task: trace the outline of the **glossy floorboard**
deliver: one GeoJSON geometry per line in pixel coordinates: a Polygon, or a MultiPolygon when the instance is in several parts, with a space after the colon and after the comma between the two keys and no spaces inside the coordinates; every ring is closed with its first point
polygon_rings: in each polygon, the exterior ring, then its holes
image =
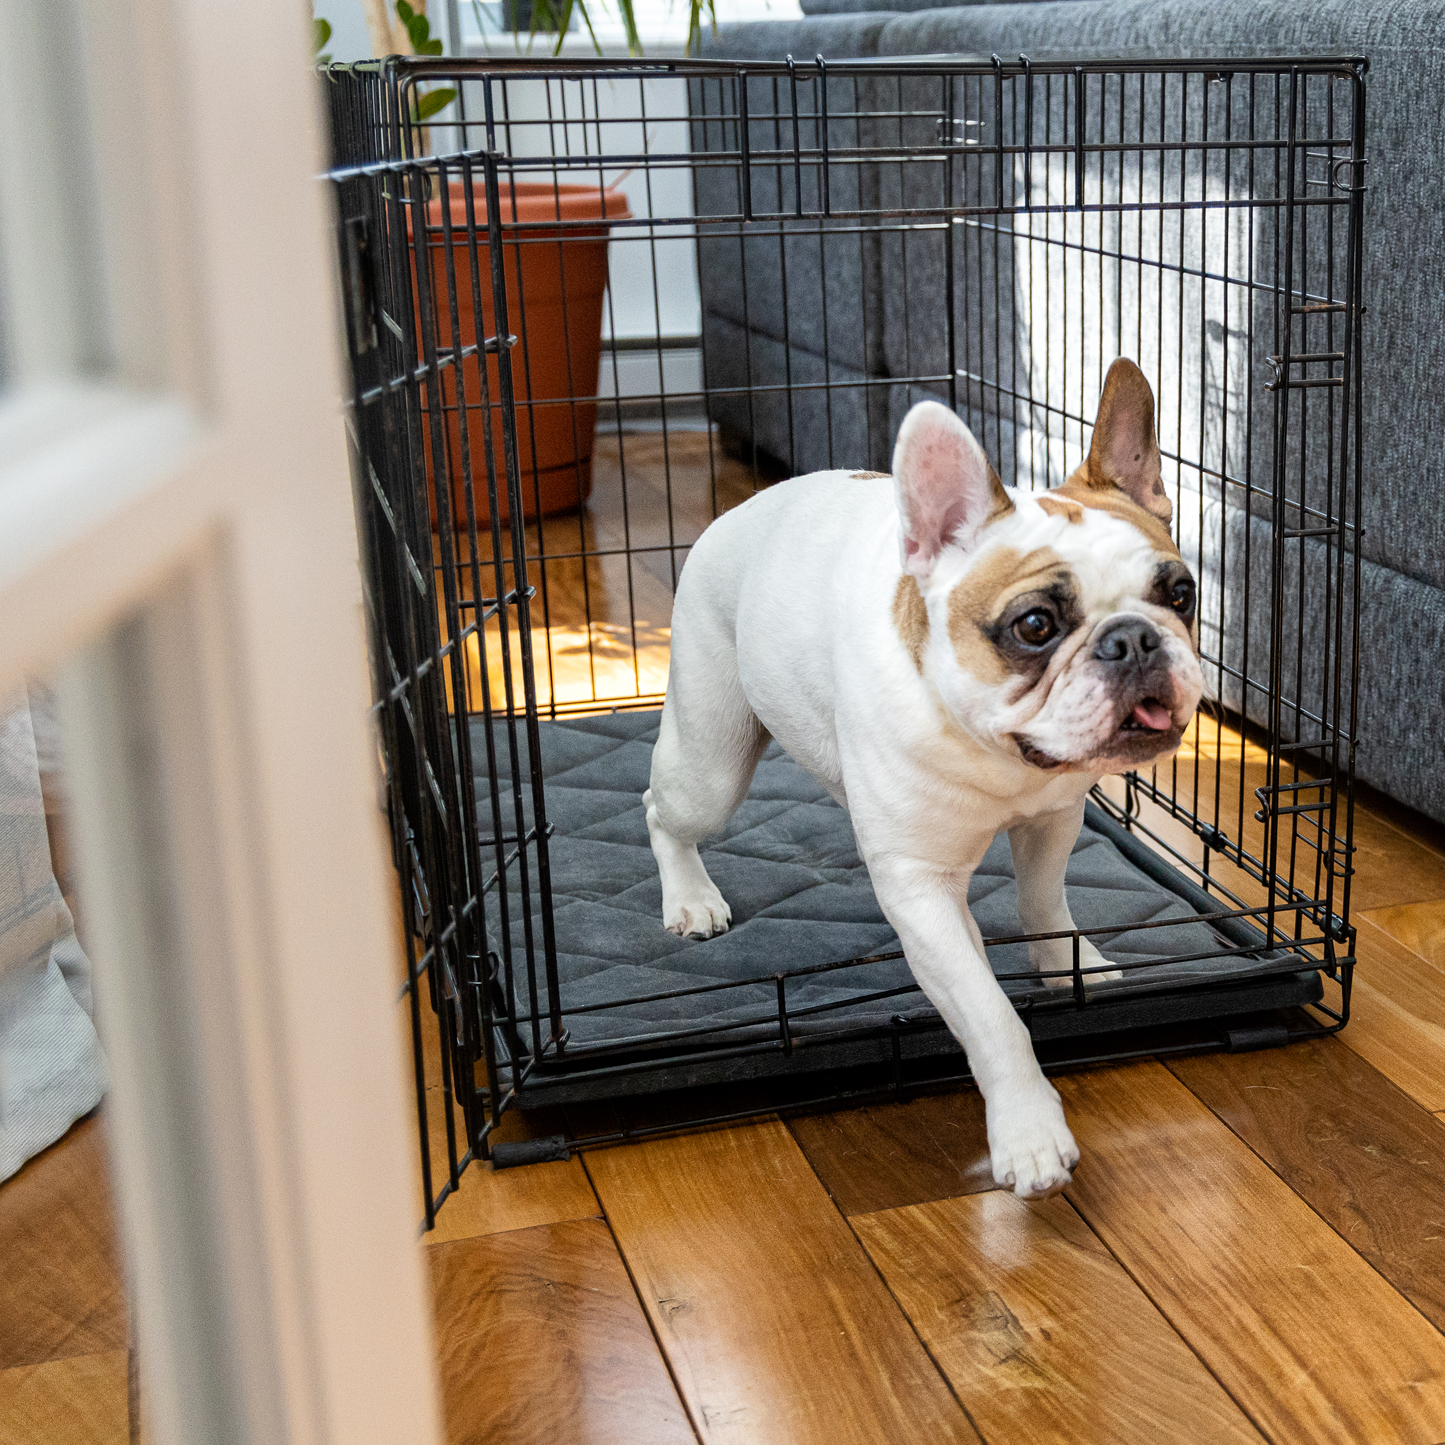
{"type": "MultiPolygon", "coordinates": [[[[1085,1157],[1065,1198],[1028,1206],[991,1187],[980,1099],[966,1091],[808,1117],[770,1120],[504,1171],[473,1164],[422,1244],[435,1294],[439,1367],[449,1441],[504,1440],[520,1445],[628,1441],[1100,1442],[1128,1441],[1445,1442],[1445,855],[1441,831],[1384,806],[1357,811],[1354,904],[1358,937],[1352,1023],[1337,1039],[1254,1054],[1194,1056],[1075,1073],[1059,1081],[1085,1157]]],[[[0,1442],[135,1442],[141,1430],[99,1120],[89,1120],[0,1189],[0,1442]]],[[[665,680],[672,577],[717,496],[731,505],[752,491],[752,478],[698,438],[628,440],[628,512],[622,515],[620,457],[602,448],[590,516],[546,527],[549,552],[587,551],[550,569],[547,633],[535,639],[550,693],[563,703],[614,690],[653,694],[665,680]],[[647,550],[627,562],[614,554],[630,532],[647,550]],[[659,525],[659,500],[672,488],[675,529],[659,525]]],[[[1253,812],[1263,756],[1254,744],[1208,722],[1192,733],[1167,790],[1259,843],[1253,812]]],[[[440,1057],[424,1058],[434,1189],[446,1175],[440,1057]]],[[[1152,803],[1139,817],[1189,859],[1203,858],[1198,838],[1152,803]]],[[[505,1137],[598,1127],[596,1120],[553,1114],[507,1119],[505,1137]]],[[[1213,875],[1254,904],[1259,885],[1215,857],[1213,875]]],[[[635,1119],[666,1121],[670,1102],[631,1106],[635,1119]]]]}
{"type": "Polygon", "coordinates": [[[1031,1205],[997,1190],[854,1217],[852,1226],[987,1441],[1026,1445],[1065,1445],[1079,1439],[1150,1445],[1157,1441],[1259,1442],[1261,1437],[1235,1403],[1070,1204],[1061,1198],[1031,1205]]]}
{"type": "Polygon", "coordinates": [[[677,1445],[695,1438],[606,1223],[589,1218],[426,1246],[435,1300],[439,1362],[447,1445],[519,1445],[539,1439],[554,1445],[677,1445]]]}
{"type": "Polygon", "coordinates": [[[1445,1438],[1445,1339],[1233,1131],[1159,1064],[1146,1063],[1079,1074],[1060,1081],[1060,1091],[1084,1157],[1066,1196],[1222,1384],[1271,1441],[1303,1445],[1370,1440],[1433,1445],[1445,1438]]]}
{"type": "Polygon", "coordinates": [[[589,1153],[587,1167],[703,1440],[794,1445],[866,1445],[878,1441],[973,1442],[978,1437],[910,1325],[780,1122],[763,1122],[589,1153]]]}

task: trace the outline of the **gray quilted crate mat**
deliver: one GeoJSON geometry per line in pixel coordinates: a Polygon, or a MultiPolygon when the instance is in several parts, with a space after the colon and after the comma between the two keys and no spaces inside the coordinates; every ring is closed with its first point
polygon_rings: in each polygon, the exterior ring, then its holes
{"type": "MultiPolygon", "coordinates": [[[[775,743],[764,756],[746,800],[724,830],[701,849],[707,868],[734,911],[731,931],[708,941],[680,939],[662,928],[660,881],[648,841],[642,804],[659,714],[633,711],[539,726],[548,820],[559,990],[573,1057],[590,1050],[722,1050],[778,1035],[775,975],[898,950],[898,940],[878,907],[846,813],[775,743]]],[[[1076,924],[1110,930],[1094,939],[1106,956],[1124,966],[1160,961],[1090,990],[1090,1005],[1076,1010],[1070,992],[1023,979],[1003,982],[1011,997],[1037,1005],[1029,1020],[1036,1038],[1107,1031],[1307,1001],[1319,993],[1315,975],[1284,974],[1282,956],[1259,951],[1209,957],[1258,939],[1235,923],[1223,934],[1196,915],[1221,908],[1093,813],[1070,858],[1066,884],[1076,924]],[[1218,999],[1185,985],[1252,979],[1259,985],[1218,999]]],[[[921,1024],[937,1019],[900,957],[788,979],[790,1029],[801,1044],[845,1031],[886,1028],[899,1016],[921,1024]]],[[[985,939],[1021,933],[1008,839],[996,838],[971,883],[970,905],[985,939]]],[[[509,872],[516,995],[523,1039],[529,1039],[530,996],[521,938],[522,898],[515,866],[509,872]]],[[[507,831],[512,831],[511,756],[505,727],[496,724],[498,773],[507,831]]],[[[1027,970],[1025,944],[990,946],[989,961],[999,975],[1027,970]]],[[[548,1008],[535,873],[531,877],[539,1009],[548,1008]]],[[[476,722],[473,734],[483,818],[491,818],[485,769],[485,724],[476,722]]],[[[526,827],[532,822],[525,730],[516,728],[526,827]]],[[[627,1092],[629,1084],[615,1077],[594,1092],[627,1092]]],[[[494,906],[487,913],[493,945],[498,947],[494,906]]],[[[791,1055],[808,1068],[806,1047],[791,1055]]],[[[951,1047],[945,1035],[926,1050],[951,1047]]]]}

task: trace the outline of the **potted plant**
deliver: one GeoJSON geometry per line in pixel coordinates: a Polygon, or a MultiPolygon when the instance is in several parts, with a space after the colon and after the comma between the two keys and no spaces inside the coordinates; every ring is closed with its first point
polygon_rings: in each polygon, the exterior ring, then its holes
{"type": "MultiPolygon", "coordinates": [[[[503,178],[500,197],[502,227],[518,227],[502,244],[508,330],[520,339],[510,354],[524,517],[576,511],[590,495],[603,303],[608,273],[608,238],[611,222],[631,218],[625,195],[616,188],[503,178]]],[[[480,366],[485,362],[493,460],[504,522],[508,517],[498,356],[482,354],[481,343],[497,334],[488,235],[488,207],[482,180],[474,181],[473,205],[481,315],[476,315],[464,182],[452,182],[448,197],[436,197],[426,206],[426,240],[439,350],[453,348],[443,210],[448,207],[460,346],[473,349],[459,370],[451,366],[440,372],[438,397],[444,413],[445,472],[451,479],[453,516],[466,516],[460,407],[465,404],[474,508],[479,525],[490,520],[480,366]]],[[[436,521],[434,444],[429,430],[426,445],[433,525],[436,521]]]]}
{"type": "MultiPolygon", "coordinates": [[[[508,326],[520,341],[511,354],[518,455],[525,518],[579,509],[589,496],[610,224],[631,218],[625,195],[616,187],[508,179],[500,197],[508,326]]],[[[476,348],[459,369],[443,368],[434,398],[424,391],[425,403],[443,407],[444,456],[436,459],[430,426],[424,437],[432,521],[436,525],[436,472],[449,476],[453,516],[466,516],[459,405],[465,403],[474,509],[478,524],[490,522],[480,366],[486,364],[493,460],[505,522],[507,511],[497,356],[481,354],[484,340],[496,334],[484,187],[478,179],[472,198],[482,315],[475,314],[465,189],[459,180],[425,206],[426,249],[438,349],[476,348]],[[459,335],[452,338],[444,218],[451,229],[451,274],[455,276],[459,335]]],[[[395,0],[394,19],[384,0],[364,0],[374,53],[442,54],[442,43],[431,36],[423,0],[395,0]]],[[[538,34],[554,34],[558,52],[575,17],[580,17],[600,55],[588,0],[506,0],[513,28],[525,17],[529,47],[538,34]]],[[[454,87],[417,87],[411,99],[411,118],[421,137],[457,96],[454,87]]],[[[716,24],[715,0],[688,0],[688,52],[698,47],[704,13],[716,24]]],[[[642,52],[632,0],[615,0],[630,54],[642,52]]],[[[317,49],[327,41],[318,24],[317,49]]]]}

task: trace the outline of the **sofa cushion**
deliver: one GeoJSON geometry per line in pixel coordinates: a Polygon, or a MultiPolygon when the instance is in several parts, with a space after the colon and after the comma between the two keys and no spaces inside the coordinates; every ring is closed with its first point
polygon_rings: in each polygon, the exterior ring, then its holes
{"type": "MultiPolygon", "coordinates": [[[[1192,0],[1049,0],[1036,4],[958,7],[892,17],[877,40],[879,55],[1026,53],[1036,61],[1094,54],[1127,58],[1362,54],[1370,59],[1366,107],[1367,181],[1364,273],[1364,398],[1363,555],[1407,577],[1445,588],[1445,450],[1437,435],[1445,421],[1438,378],[1445,373],[1445,329],[1432,321],[1445,286],[1445,188],[1420,180],[1445,141],[1445,118],[1437,99],[1445,90],[1445,5],[1438,0],[1376,0],[1303,6],[1290,0],[1203,6],[1192,0]]],[[[890,369],[906,349],[896,296],[885,304],[890,369]]],[[[912,346],[918,347],[916,323],[910,322],[912,346]]]]}
{"type": "MultiPolygon", "coordinates": [[[[812,16],[822,15],[859,14],[881,11],[896,13],[911,12],[937,8],[935,0],[800,0],[805,15],[812,16]]],[[[951,4],[963,6],[994,4],[997,0],[950,0],[951,4]]],[[[1015,3],[1043,3],[1043,0],[1015,0],[1015,3]]],[[[1084,0],[1074,0],[1075,4],[1084,0]]]]}
{"type": "MultiPolygon", "coordinates": [[[[884,356],[878,238],[851,221],[819,222],[815,214],[823,208],[818,167],[759,164],[749,167],[750,207],[755,219],[745,238],[736,219],[700,229],[698,258],[703,311],[874,376],[882,373],[884,356]],[[800,205],[806,219],[789,219],[800,205]]],[[[835,59],[871,56],[884,16],[784,23],[769,22],[723,27],[703,45],[706,58],[777,60],[790,53],[808,62],[820,51],[835,59]]],[[[692,152],[736,150],[737,84],[730,78],[689,81],[692,152]]],[[[770,75],[748,78],[749,144],[755,154],[788,150],[793,143],[792,100],[786,82],[770,75]]],[[[869,116],[880,108],[872,82],[842,76],[830,82],[829,144],[839,150],[878,144],[869,116]]],[[[693,174],[698,215],[742,216],[745,203],[737,166],[701,167],[693,174]]],[[[839,163],[829,169],[829,206],[839,212],[873,211],[878,206],[876,166],[839,163]]],[[[800,144],[817,145],[816,96],[810,77],[799,83],[800,144]]]]}
{"type": "MultiPolygon", "coordinates": [[[[1445,672],[1433,660],[1445,655],[1445,591],[1362,560],[1359,593],[1358,776],[1408,805],[1435,818],[1445,818],[1445,771],[1421,763],[1440,755],[1440,731],[1445,719],[1445,672]]],[[[1270,522],[1231,506],[1222,518],[1217,500],[1178,508],[1177,536],[1183,556],[1200,578],[1200,639],[1207,695],[1263,724],[1267,723],[1270,644],[1269,596],[1273,532],[1270,522]],[[1247,691],[1240,680],[1245,674],[1253,681],[1247,691]]],[[[1335,559],[1318,541],[1308,540],[1282,548],[1283,627],[1280,634],[1282,695],[1279,723],[1283,742],[1301,741],[1321,736],[1312,715],[1339,716],[1342,735],[1348,735],[1351,664],[1355,642],[1347,611],[1336,647],[1331,635],[1340,623],[1335,559]],[[1338,714],[1333,700],[1336,686],[1340,693],[1338,714]]],[[[1349,596],[1351,567],[1347,561],[1343,580],[1349,596]]],[[[1312,805],[1319,797],[1307,792],[1298,801],[1312,805]]],[[[1301,838],[1313,838],[1311,828],[1301,828],[1301,838]]],[[[1313,852],[1300,854],[1313,867],[1313,852]]]]}
{"type": "Polygon", "coordinates": [[[875,55],[882,29],[890,17],[885,12],[832,17],[820,12],[817,16],[790,20],[758,21],[720,25],[714,32],[704,28],[699,53],[705,59],[780,61],[789,53],[801,61],[821,53],[830,59],[856,59],[875,55]]]}
{"type": "Polygon", "coordinates": [[[758,330],[748,331],[726,316],[703,313],[708,417],[755,446],[793,475],[837,467],[887,469],[893,440],[888,417],[888,386],[839,361],[793,344],[790,348],[758,330]]]}

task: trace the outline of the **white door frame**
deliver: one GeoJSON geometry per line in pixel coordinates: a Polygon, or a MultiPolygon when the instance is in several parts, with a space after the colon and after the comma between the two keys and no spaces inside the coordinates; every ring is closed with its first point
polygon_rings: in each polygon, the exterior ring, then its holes
{"type": "Polygon", "coordinates": [[[158,1445],[227,1441],[430,1443],[439,1437],[429,1314],[416,1228],[389,867],[375,775],[354,531],[343,432],[328,193],[323,185],[319,85],[306,68],[306,9],[293,0],[0,1],[0,322],[5,350],[0,412],[0,689],[32,671],[59,669],[83,905],[113,1083],[108,1110],[150,1432],[158,1445]]]}

